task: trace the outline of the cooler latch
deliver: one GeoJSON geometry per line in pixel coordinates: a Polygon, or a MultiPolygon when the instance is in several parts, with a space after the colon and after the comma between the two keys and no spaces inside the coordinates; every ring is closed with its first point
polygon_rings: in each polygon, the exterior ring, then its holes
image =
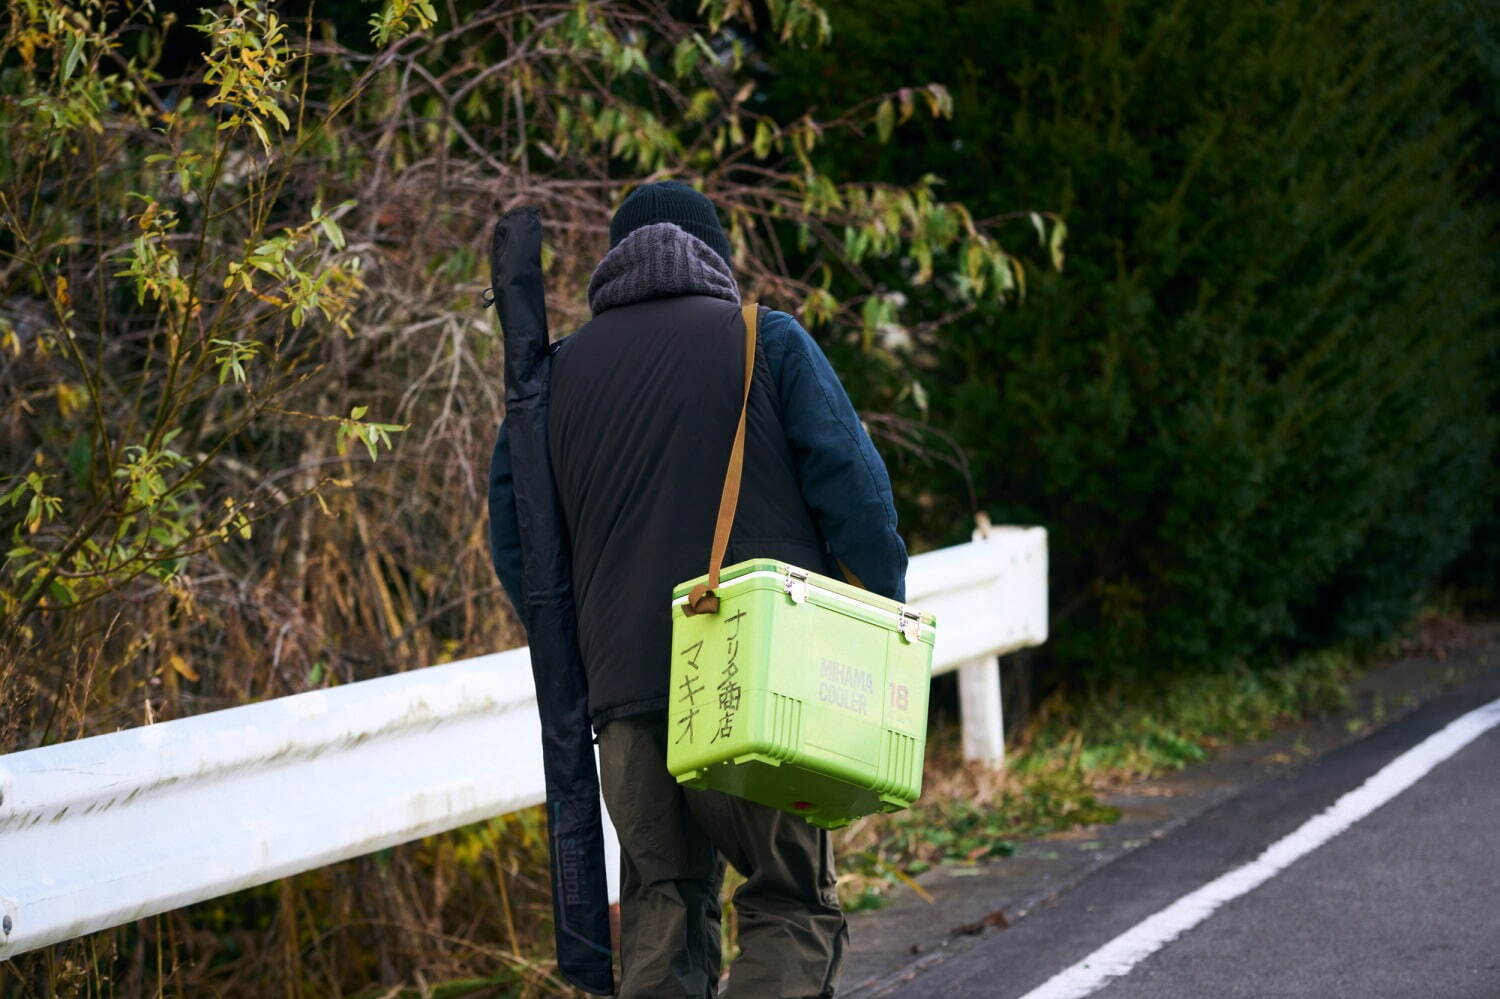
{"type": "Polygon", "coordinates": [[[902,607],[899,612],[899,631],[905,641],[909,643],[915,643],[919,640],[921,633],[921,623],[920,612],[914,609],[902,607]]]}
{"type": "Polygon", "coordinates": [[[784,588],[793,604],[801,604],[806,601],[808,593],[808,572],[799,568],[787,566],[784,588]]]}

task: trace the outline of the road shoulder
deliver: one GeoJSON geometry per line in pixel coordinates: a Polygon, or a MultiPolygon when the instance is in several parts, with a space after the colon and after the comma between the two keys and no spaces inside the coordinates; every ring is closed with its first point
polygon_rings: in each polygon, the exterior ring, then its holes
{"type": "Polygon", "coordinates": [[[1405,653],[1366,669],[1351,685],[1351,706],[1344,711],[1291,726],[1263,741],[1220,749],[1214,759],[1159,778],[1141,781],[1101,794],[1101,801],[1122,810],[1120,822],[1107,826],[1087,827],[1021,845],[1013,857],[976,866],[940,866],[917,880],[934,901],[929,903],[907,888],[896,893],[887,907],[850,916],[852,951],[844,973],[840,997],[863,999],[889,994],[1024,919],[1096,873],[1251,788],[1305,769],[1334,751],[1380,731],[1456,689],[1490,677],[1500,679],[1500,621],[1430,627],[1405,653]]]}

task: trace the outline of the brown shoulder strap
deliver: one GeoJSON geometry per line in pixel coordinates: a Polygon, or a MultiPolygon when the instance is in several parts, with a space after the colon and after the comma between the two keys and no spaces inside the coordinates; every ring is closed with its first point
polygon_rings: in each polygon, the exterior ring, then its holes
{"type": "Polygon", "coordinates": [[[691,592],[684,608],[685,615],[691,616],[701,613],[716,614],[720,606],[715,592],[719,584],[720,574],[735,515],[742,481],[748,402],[754,370],[758,321],[758,304],[752,301],[743,305],[742,318],[745,330],[745,358],[742,405],[724,482],[711,550],[707,583],[696,586],[691,592]]]}
{"type": "Polygon", "coordinates": [[[863,583],[842,560],[835,559],[840,570],[848,582],[861,589],[868,589],[863,583]]]}

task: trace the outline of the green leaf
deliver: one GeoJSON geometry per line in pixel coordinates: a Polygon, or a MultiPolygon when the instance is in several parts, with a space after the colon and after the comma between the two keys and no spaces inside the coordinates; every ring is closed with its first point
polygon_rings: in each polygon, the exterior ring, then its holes
{"type": "Polygon", "coordinates": [[[679,79],[686,76],[696,64],[700,56],[700,52],[692,37],[686,37],[679,41],[674,50],[673,65],[675,76],[679,79]]]}
{"type": "Polygon", "coordinates": [[[914,380],[911,384],[912,395],[913,400],[924,420],[927,419],[929,410],[929,398],[928,393],[924,385],[919,381],[914,380]]]}
{"type": "Polygon", "coordinates": [[[895,125],[896,113],[894,103],[889,97],[881,102],[876,117],[877,132],[882,143],[888,142],[892,136],[895,125]]]}
{"type": "Polygon", "coordinates": [[[773,132],[765,120],[757,121],[753,147],[754,155],[759,159],[764,159],[770,152],[773,139],[773,132]]]}
{"type": "Polygon", "coordinates": [[[1009,264],[1009,258],[1002,253],[991,258],[991,268],[996,284],[996,290],[999,297],[1003,298],[1005,294],[1014,288],[1015,283],[1013,273],[1009,264]]]}
{"type": "Polygon", "coordinates": [[[918,272],[913,280],[919,285],[925,284],[932,278],[933,270],[933,257],[932,248],[928,241],[919,237],[913,241],[912,252],[918,263],[918,272]]]}
{"type": "Polygon", "coordinates": [[[345,248],[345,238],[340,228],[334,220],[329,217],[325,216],[318,220],[320,227],[325,235],[335,248],[341,250],[345,248]]]}
{"type": "Polygon", "coordinates": [[[71,77],[81,60],[84,38],[82,34],[74,34],[70,39],[64,61],[61,78],[64,82],[71,77]]]}
{"type": "Polygon", "coordinates": [[[267,134],[264,128],[259,120],[255,118],[249,118],[248,123],[262,143],[264,148],[269,151],[271,147],[271,143],[267,134]]]}
{"type": "Polygon", "coordinates": [[[877,328],[889,318],[889,306],[887,300],[882,295],[876,294],[868,297],[863,304],[861,309],[862,329],[862,346],[866,351],[871,347],[877,328]]]}
{"type": "Polygon", "coordinates": [[[1062,272],[1066,255],[1063,249],[1063,245],[1067,231],[1067,225],[1060,220],[1056,220],[1054,225],[1049,243],[1049,249],[1052,263],[1055,270],[1062,272]]]}
{"type": "Polygon", "coordinates": [[[0,505],[14,505],[28,485],[28,480],[25,478],[18,477],[16,484],[12,489],[0,497],[0,505]]]}

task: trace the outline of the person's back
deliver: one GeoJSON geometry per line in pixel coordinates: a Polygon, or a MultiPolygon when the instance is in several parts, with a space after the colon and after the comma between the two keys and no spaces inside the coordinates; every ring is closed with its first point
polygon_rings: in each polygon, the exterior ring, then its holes
{"type": "MultiPolygon", "coordinates": [[[[549,421],[549,447],[572,548],[581,651],[589,672],[591,716],[599,729],[613,717],[665,709],[672,587],[705,571],[725,470],[740,410],[743,373],[743,332],[739,309],[731,302],[698,294],[623,305],[605,311],[564,342],[555,359],[549,421]]],[[[773,557],[820,572],[827,572],[822,542],[802,496],[763,352],[759,352],[748,412],[743,485],[728,556],[730,563],[754,556],[773,557]]]]}
{"type": "MultiPolygon", "coordinates": [[[[728,987],[734,996],[832,996],[846,939],[828,834],[793,816],[723,794],[682,788],[667,772],[665,710],[670,667],[671,593],[675,584],[704,573],[744,386],[744,326],[724,236],[708,199],[683,185],[668,182],[644,186],[625,201],[611,225],[611,249],[590,281],[591,321],[556,347],[550,388],[548,438],[552,469],[568,530],[580,649],[588,676],[590,717],[598,736],[602,791],[621,841],[622,997],[715,996],[719,978],[719,887],[726,858],[746,879],[735,895],[742,949],[728,987]]],[[[726,561],[768,556],[831,575],[847,564],[875,592],[903,598],[906,552],[897,533],[886,472],[823,354],[789,314],[760,310],[755,374],[749,398],[743,482],[726,561]]],[[[523,607],[518,538],[504,425],[490,473],[491,543],[496,570],[517,608],[523,607]]]]}

